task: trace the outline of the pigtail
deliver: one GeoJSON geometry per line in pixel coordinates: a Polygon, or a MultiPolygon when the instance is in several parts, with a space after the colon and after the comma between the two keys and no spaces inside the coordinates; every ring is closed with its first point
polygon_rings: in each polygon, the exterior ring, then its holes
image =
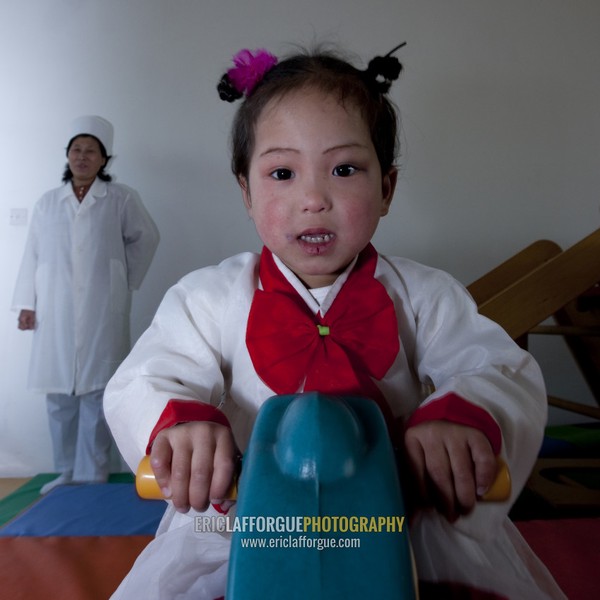
{"type": "Polygon", "coordinates": [[[217,86],[217,90],[219,94],[220,99],[224,101],[232,103],[242,97],[243,93],[237,90],[233,84],[227,73],[225,73],[222,77],[217,86]]]}
{"type": "Polygon", "coordinates": [[[383,57],[379,56],[374,57],[368,64],[368,66],[364,73],[365,80],[370,87],[380,93],[384,94],[388,92],[391,86],[392,82],[398,79],[403,67],[397,58],[391,55],[398,50],[406,45],[406,42],[403,42],[383,57]]]}

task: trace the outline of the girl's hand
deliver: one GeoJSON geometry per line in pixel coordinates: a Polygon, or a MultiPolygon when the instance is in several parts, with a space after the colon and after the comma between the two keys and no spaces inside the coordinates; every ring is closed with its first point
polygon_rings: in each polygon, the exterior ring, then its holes
{"type": "Polygon", "coordinates": [[[177,511],[184,513],[189,511],[190,507],[198,511],[206,510],[210,502],[218,504],[223,501],[233,479],[238,452],[230,429],[220,424],[209,422],[190,422],[176,425],[160,432],[153,442],[151,453],[151,465],[164,496],[172,501],[177,511]]]}
{"type": "Polygon", "coordinates": [[[440,420],[421,423],[408,429],[405,434],[405,447],[409,463],[416,479],[418,495],[417,503],[433,506],[452,523],[460,516],[467,514],[474,508],[477,498],[483,495],[494,481],[497,469],[497,462],[487,437],[477,429],[440,420]]]}

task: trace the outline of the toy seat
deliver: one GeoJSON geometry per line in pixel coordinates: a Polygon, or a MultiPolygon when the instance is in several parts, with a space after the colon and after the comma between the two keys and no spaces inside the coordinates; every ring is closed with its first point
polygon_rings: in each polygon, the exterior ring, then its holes
{"type": "Polygon", "coordinates": [[[413,564],[395,458],[381,411],[374,402],[360,398],[323,396],[317,392],[294,396],[277,396],[267,401],[260,410],[243,463],[238,492],[237,521],[241,525],[257,518],[254,531],[234,531],[230,559],[227,600],[262,600],[267,597],[293,599],[411,599],[416,597],[413,564]],[[275,528],[265,532],[270,517],[275,528]],[[292,531],[277,531],[277,523],[292,531]]]}

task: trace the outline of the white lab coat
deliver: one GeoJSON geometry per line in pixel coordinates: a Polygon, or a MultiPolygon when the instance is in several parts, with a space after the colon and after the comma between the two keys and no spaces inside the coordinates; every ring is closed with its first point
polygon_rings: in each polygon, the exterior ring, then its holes
{"type": "MultiPolygon", "coordinates": [[[[546,394],[540,370],[531,356],[519,348],[498,325],[481,316],[463,287],[447,274],[404,259],[379,256],[374,277],[383,283],[395,304],[401,345],[396,360],[379,385],[395,416],[405,418],[421,405],[453,392],[488,411],[502,430],[502,454],[510,466],[513,483],[511,503],[479,504],[472,514],[451,525],[436,513],[425,513],[413,525],[412,537],[419,573],[425,580],[451,579],[506,593],[512,598],[564,598],[547,571],[531,552],[507,517],[508,509],[524,485],[540,447],[546,416],[546,394]],[[423,390],[433,384],[435,392],[428,396],[423,390]]],[[[230,420],[238,446],[244,450],[258,407],[274,393],[256,375],[244,340],[249,310],[258,282],[258,255],[246,253],[229,258],[219,265],[193,272],[168,291],[153,321],[109,383],[105,393],[105,414],[115,439],[126,461],[134,471],[145,452],[150,434],[169,399],[199,400],[221,407],[230,420]]],[[[229,546],[228,534],[194,532],[193,519],[198,513],[179,514],[169,505],[156,539],[146,548],[114,598],[183,598],[215,598],[224,592],[229,546]]],[[[280,269],[315,313],[332,301],[346,277],[342,274],[320,306],[294,275],[276,260],[280,269]]],[[[207,514],[216,514],[210,506],[207,514]]]]}
{"type": "Polygon", "coordinates": [[[70,183],[45,193],[34,207],[26,246],[14,292],[12,306],[14,310],[28,309],[36,311],[36,327],[34,333],[29,376],[29,388],[44,393],[84,394],[104,387],[130,348],[129,317],[132,290],[139,288],[152,260],[159,238],[157,228],[135,193],[124,186],[96,179],[82,202],[78,202],[70,183]]]}

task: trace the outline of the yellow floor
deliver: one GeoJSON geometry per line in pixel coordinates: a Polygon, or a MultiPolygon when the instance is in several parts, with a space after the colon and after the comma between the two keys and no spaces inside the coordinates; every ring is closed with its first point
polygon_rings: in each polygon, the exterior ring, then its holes
{"type": "Polygon", "coordinates": [[[0,499],[1,499],[7,496],[30,480],[30,478],[0,478],[0,499]]]}

